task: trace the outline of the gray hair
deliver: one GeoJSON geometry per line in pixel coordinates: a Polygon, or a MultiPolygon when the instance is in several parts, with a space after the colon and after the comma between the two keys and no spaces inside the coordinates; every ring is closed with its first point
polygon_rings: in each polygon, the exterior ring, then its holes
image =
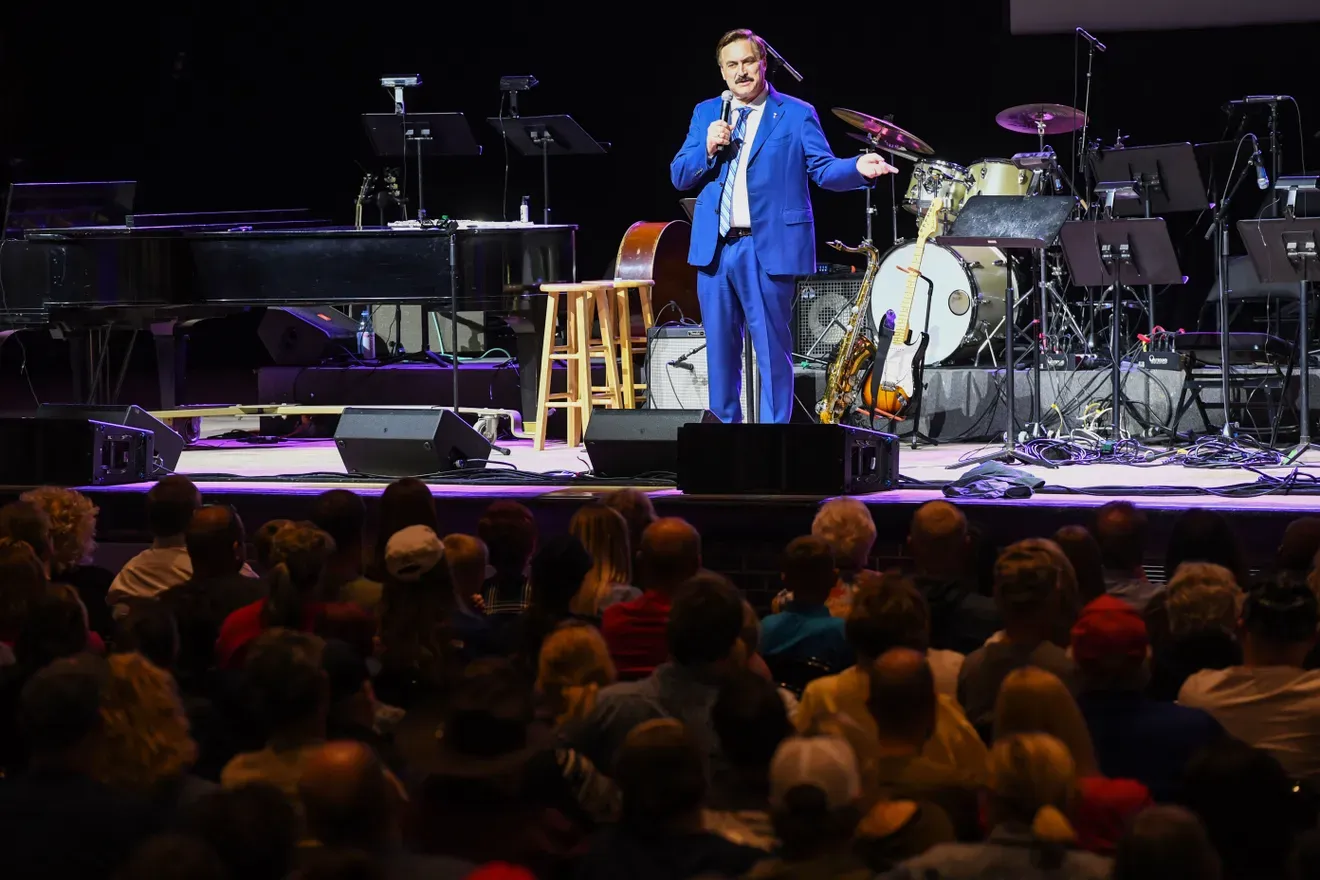
{"type": "Polygon", "coordinates": [[[877,530],[869,509],[861,502],[853,498],[836,498],[823,504],[814,518],[811,531],[812,535],[827,541],[839,567],[864,568],[877,538],[877,530]]]}

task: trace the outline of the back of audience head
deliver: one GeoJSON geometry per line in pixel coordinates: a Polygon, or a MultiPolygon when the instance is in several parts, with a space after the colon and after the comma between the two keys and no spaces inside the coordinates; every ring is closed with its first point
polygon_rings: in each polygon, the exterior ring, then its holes
{"type": "Polygon", "coordinates": [[[1210,631],[1235,632],[1245,596],[1237,584],[1233,573],[1223,566],[1204,562],[1187,562],[1180,564],[1165,588],[1165,607],[1170,635],[1175,638],[1182,638],[1195,633],[1210,631]]]}
{"type": "Polygon", "coordinates": [[[931,501],[920,506],[914,513],[907,540],[908,553],[918,574],[939,576],[955,573],[961,574],[965,570],[968,552],[968,523],[962,511],[948,501],[931,501]]]}
{"type": "Polygon", "coordinates": [[[738,666],[738,652],[744,628],[744,600],[735,588],[722,576],[712,573],[704,573],[689,580],[674,599],[667,622],[667,643],[672,660],[680,666],[701,667],[732,661],[738,666]]]}
{"type": "Polygon", "coordinates": [[[595,704],[595,697],[599,690],[612,684],[618,679],[603,636],[593,627],[574,621],[561,624],[543,640],[538,661],[537,688],[547,701],[558,726],[587,719],[595,704]]]}
{"type": "Polygon", "coordinates": [[[1048,630],[1053,626],[1060,610],[1060,565],[1053,555],[1045,550],[1023,547],[1020,542],[1005,550],[997,560],[994,573],[996,602],[1006,625],[1010,630],[1021,627],[1035,631],[1038,636],[1047,637],[1048,630]]]}
{"type": "Polygon", "coordinates": [[[171,611],[158,603],[137,605],[119,623],[115,638],[115,650],[122,652],[138,652],[158,667],[167,671],[173,670],[178,659],[180,648],[180,640],[177,619],[171,611]]]}
{"type": "Polygon", "coordinates": [[[194,578],[217,577],[235,574],[241,570],[246,560],[246,537],[243,522],[231,506],[225,505],[207,505],[199,508],[193,513],[185,535],[185,543],[192,563],[194,578]]]}
{"type": "Polygon", "coordinates": [[[1150,639],[1144,619],[1129,603],[1115,597],[1106,595],[1094,600],[1084,607],[1072,629],[1070,651],[1086,690],[1131,692],[1144,690],[1149,681],[1150,639]]]}
{"type": "Polygon", "coordinates": [[[815,516],[812,525],[811,534],[826,541],[834,552],[836,566],[847,579],[865,569],[877,536],[877,530],[869,509],[860,501],[854,498],[835,498],[824,503],[815,516]]]}
{"type": "MultiPolygon", "coordinates": [[[[19,500],[32,503],[47,516],[51,548],[50,567],[53,573],[61,573],[90,563],[96,547],[95,534],[99,509],[90,499],[73,489],[45,486],[22,493],[19,500]]],[[[0,536],[4,532],[0,526],[0,536]]]]}
{"type": "Polygon", "coordinates": [[[1069,690],[1057,676],[1040,668],[1028,666],[1011,671],[1003,680],[996,701],[994,719],[994,741],[1017,734],[1041,733],[1047,734],[1063,743],[1071,754],[1077,775],[1083,777],[1099,775],[1099,769],[1092,740],[1086,722],[1069,690]]]}
{"type": "Polygon", "coordinates": [[[898,647],[890,649],[869,664],[867,671],[869,684],[868,709],[876,725],[881,742],[891,746],[903,745],[918,753],[933,733],[936,725],[937,701],[933,672],[924,654],[909,648],[898,647]]]}
{"type": "Polygon", "coordinates": [[[1285,576],[1258,584],[1247,594],[1243,605],[1241,621],[1241,638],[1244,660],[1248,666],[1264,665],[1302,667],[1307,656],[1316,643],[1320,614],[1315,593],[1300,579],[1285,576]]]}
{"type": "Polygon", "coordinates": [[[306,813],[308,829],[314,838],[324,845],[355,847],[369,853],[379,854],[388,848],[398,834],[399,795],[384,766],[372,748],[356,741],[334,741],[320,746],[307,758],[298,784],[299,794],[306,813]]]}
{"type": "Polygon", "coordinates": [[[681,722],[669,718],[644,722],[632,729],[625,738],[615,763],[614,777],[622,796],[622,823],[638,834],[658,834],[696,830],[700,827],[700,811],[705,802],[708,788],[705,758],[697,741],[681,722]]]}
{"type": "Polygon", "coordinates": [[[148,797],[160,795],[164,786],[179,783],[197,760],[198,749],[189,732],[189,723],[171,676],[137,653],[117,653],[107,659],[107,676],[101,702],[102,734],[98,739],[93,764],[93,774],[99,781],[121,790],[133,791],[148,797]]]}
{"type": "Polygon", "coordinates": [[[90,772],[97,738],[102,729],[101,707],[109,673],[105,661],[88,654],[80,654],[55,660],[37,671],[21,689],[19,719],[34,762],[43,765],[48,764],[76,772],[90,772]]]}
{"type": "Polygon", "coordinates": [[[592,557],[577,537],[569,534],[557,536],[540,545],[531,560],[530,571],[533,606],[556,615],[567,614],[571,603],[593,566],[592,557]]]}
{"type": "Polygon", "coordinates": [[[1053,540],[1069,560],[1076,576],[1078,585],[1079,601],[1084,604],[1105,593],[1104,567],[1099,543],[1089,529],[1079,525],[1067,525],[1054,532],[1053,540]]]}
{"type": "Polygon", "coordinates": [[[286,736],[295,740],[323,737],[329,702],[329,682],[323,667],[323,640],[316,636],[290,629],[269,629],[252,642],[244,659],[242,671],[242,685],[249,698],[254,714],[264,726],[269,736],[286,736]]]}
{"type": "Polygon", "coordinates": [[[773,823],[782,847],[782,857],[791,861],[803,861],[838,850],[847,845],[860,818],[858,803],[862,793],[861,776],[853,749],[845,739],[832,736],[786,738],[774,754],[770,766],[770,802],[773,823]]]}
{"type": "Polygon", "coordinates": [[[845,626],[845,635],[858,658],[859,664],[875,660],[892,648],[903,647],[923,653],[929,648],[930,612],[926,599],[909,578],[896,572],[881,575],[865,573],[856,581],[857,588],[845,626]]]}
{"type": "Polygon", "coordinates": [[[343,489],[335,489],[321,494],[313,504],[311,520],[318,528],[330,536],[334,543],[336,556],[360,560],[363,553],[367,518],[365,503],[359,494],[343,489]]]}
{"type": "Polygon", "coordinates": [[[485,508],[477,524],[477,534],[488,548],[490,564],[496,571],[496,577],[507,582],[518,582],[524,577],[526,569],[537,547],[539,533],[536,521],[527,507],[515,501],[496,501],[485,508]]]}
{"type": "Polygon", "coordinates": [[[33,548],[24,541],[0,536],[0,584],[5,585],[0,591],[0,639],[11,642],[16,640],[23,631],[31,607],[46,591],[48,582],[45,569],[33,548]]]}
{"type": "Polygon", "coordinates": [[[231,878],[246,880],[284,880],[293,866],[294,850],[298,833],[298,821],[292,804],[278,788],[265,783],[250,783],[234,789],[212,791],[187,807],[182,818],[183,829],[210,843],[231,878]]]}
{"type": "Polygon", "coordinates": [[[254,559],[261,572],[268,572],[275,564],[272,558],[274,536],[283,529],[294,525],[293,520],[283,519],[274,519],[266,522],[252,534],[254,559]]]}
{"type": "Polygon", "coordinates": [[[299,628],[303,626],[303,604],[318,599],[326,562],[335,548],[331,537],[321,530],[295,523],[278,532],[272,538],[271,559],[274,564],[268,577],[269,597],[262,611],[262,618],[264,626],[299,628]]]}
{"type": "Polygon", "coordinates": [[[117,880],[228,880],[222,861],[212,846],[202,839],[191,835],[168,833],[149,838],[137,848],[116,875],[117,880]]]}
{"type": "Polygon", "coordinates": [[[456,533],[446,536],[443,540],[445,558],[456,597],[466,603],[469,598],[480,593],[486,579],[489,562],[489,554],[485,543],[478,538],[473,536],[456,533]]]}
{"type": "Polygon", "coordinates": [[[1076,840],[1076,834],[1068,819],[1076,793],[1077,775],[1075,764],[1067,746],[1055,737],[1042,733],[1022,733],[995,739],[988,758],[989,784],[989,817],[992,828],[1005,823],[1019,823],[1029,827],[1038,846],[1042,867],[1058,867],[1066,848],[1076,840]]]}
{"type": "Polygon", "coordinates": [[[1145,557],[1148,532],[1148,520],[1144,511],[1127,501],[1113,501],[1105,504],[1096,513],[1094,532],[1100,548],[1102,564],[1107,571],[1131,574],[1140,570],[1145,557]]]}
{"type": "Polygon", "coordinates": [[[702,565],[702,545],[699,533],[686,521],[678,518],[659,518],[645,529],[637,554],[636,579],[640,587],[671,593],[699,572],[702,565]]]}
{"type": "Polygon", "coordinates": [[[838,579],[838,571],[831,548],[824,539],[813,536],[801,536],[790,542],[785,549],[781,566],[781,577],[784,587],[793,594],[795,602],[807,607],[824,605],[838,579]]]}
{"type": "Polygon", "coordinates": [[[1119,841],[1114,857],[1113,880],[1166,880],[1170,878],[1187,877],[1199,880],[1219,880],[1222,874],[1220,860],[1200,820],[1190,811],[1176,805],[1157,805],[1146,809],[1136,816],[1128,830],[1119,841]]]}
{"type": "Polygon", "coordinates": [[[604,504],[622,515],[628,526],[629,544],[634,557],[640,548],[642,536],[646,528],[657,519],[653,505],[648,494],[637,489],[629,488],[621,488],[607,494],[602,500],[604,504]]]}
{"type": "Polygon", "coordinates": [[[28,669],[37,669],[56,659],[75,655],[86,650],[88,641],[87,612],[78,595],[72,588],[64,585],[53,584],[46,587],[27,608],[26,622],[16,641],[14,650],[18,662],[28,669]]]}
{"type": "Polygon", "coordinates": [[[16,501],[0,507],[0,538],[7,538],[29,544],[45,570],[49,574],[53,551],[50,522],[46,512],[37,504],[27,501],[16,501]]]}
{"type": "Polygon", "coordinates": [[[200,491],[192,481],[180,475],[171,475],[163,478],[147,493],[146,515],[148,529],[154,538],[161,539],[182,537],[187,530],[193,514],[202,502],[200,491]]]}
{"type": "Polygon", "coordinates": [[[722,683],[711,712],[711,722],[727,760],[736,768],[764,776],[768,771],[772,757],[783,741],[794,734],[779,689],[771,682],[749,671],[738,672],[722,683]]]}
{"type": "Polygon", "coordinates": [[[1241,586],[1249,580],[1249,569],[1245,562],[1245,555],[1237,533],[1224,516],[1215,511],[1204,508],[1191,508],[1180,514],[1173,524],[1166,546],[1164,569],[1166,581],[1171,578],[1181,564],[1193,561],[1216,563],[1233,572],[1236,580],[1241,586]]]}
{"type": "Polygon", "coordinates": [[[619,512],[601,503],[593,503],[580,508],[570,520],[570,533],[581,542],[593,561],[592,567],[572,605],[574,613],[590,615],[596,613],[602,602],[607,599],[612,588],[619,585],[631,585],[633,580],[633,558],[635,549],[631,543],[628,524],[619,512]]]}
{"type": "Polygon", "coordinates": [[[1287,571],[1305,574],[1315,568],[1314,561],[1316,556],[1320,551],[1320,516],[1307,516],[1293,520],[1286,527],[1275,556],[1274,569],[1281,572],[1287,571]]]}

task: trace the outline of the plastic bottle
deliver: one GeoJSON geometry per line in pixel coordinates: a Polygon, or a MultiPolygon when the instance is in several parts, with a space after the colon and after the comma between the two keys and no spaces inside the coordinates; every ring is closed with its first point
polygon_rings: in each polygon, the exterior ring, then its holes
{"type": "Polygon", "coordinates": [[[356,334],[358,354],[363,360],[374,360],[376,356],[376,336],[371,311],[368,307],[362,310],[356,334]]]}
{"type": "Polygon", "coordinates": [[[530,197],[525,194],[522,198],[519,217],[521,222],[525,223],[529,222],[530,216],[530,197]]]}

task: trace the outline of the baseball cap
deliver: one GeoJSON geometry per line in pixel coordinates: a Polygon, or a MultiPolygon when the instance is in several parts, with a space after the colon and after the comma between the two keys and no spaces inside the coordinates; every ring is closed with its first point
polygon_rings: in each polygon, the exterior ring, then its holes
{"type": "Polygon", "coordinates": [[[389,574],[398,581],[415,581],[434,568],[444,557],[444,545],[429,526],[415,525],[402,529],[391,536],[386,546],[385,557],[386,568],[389,574]]]}
{"type": "Polygon", "coordinates": [[[861,779],[855,754],[848,741],[838,736],[790,737],[780,745],[771,761],[770,772],[771,793],[770,802],[773,807],[781,807],[788,792],[800,786],[812,786],[824,793],[829,808],[837,809],[853,804],[861,794],[861,779]]]}
{"type": "Polygon", "coordinates": [[[1127,601],[1108,595],[1102,595],[1089,603],[1082,609],[1071,631],[1071,645],[1074,658],[1080,661],[1100,661],[1119,657],[1144,658],[1149,646],[1149,638],[1144,619],[1127,601]]]}

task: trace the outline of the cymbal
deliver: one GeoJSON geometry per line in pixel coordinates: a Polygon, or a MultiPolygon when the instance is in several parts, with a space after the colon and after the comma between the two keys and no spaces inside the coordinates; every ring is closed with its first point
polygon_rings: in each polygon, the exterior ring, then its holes
{"type": "Polygon", "coordinates": [[[1042,103],[1015,106],[1004,110],[996,115],[996,121],[999,126],[1010,131],[1027,134],[1042,134],[1040,124],[1043,124],[1043,134],[1056,134],[1070,132],[1081,128],[1086,122],[1086,115],[1081,111],[1066,105],[1042,103]]]}
{"type": "Polygon", "coordinates": [[[891,123],[854,110],[835,107],[832,111],[834,115],[846,123],[872,136],[868,141],[875,146],[892,151],[904,151],[926,155],[934,154],[934,149],[919,138],[891,123]]]}
{"type": "Polygon", "coordinates": [[[847,132],[847,136],[875,148],[905,159],[915,162],[921,161],[920,156],[903,150],[892,148],[876,142],[874,136],[853,132],[847,132]]]}

